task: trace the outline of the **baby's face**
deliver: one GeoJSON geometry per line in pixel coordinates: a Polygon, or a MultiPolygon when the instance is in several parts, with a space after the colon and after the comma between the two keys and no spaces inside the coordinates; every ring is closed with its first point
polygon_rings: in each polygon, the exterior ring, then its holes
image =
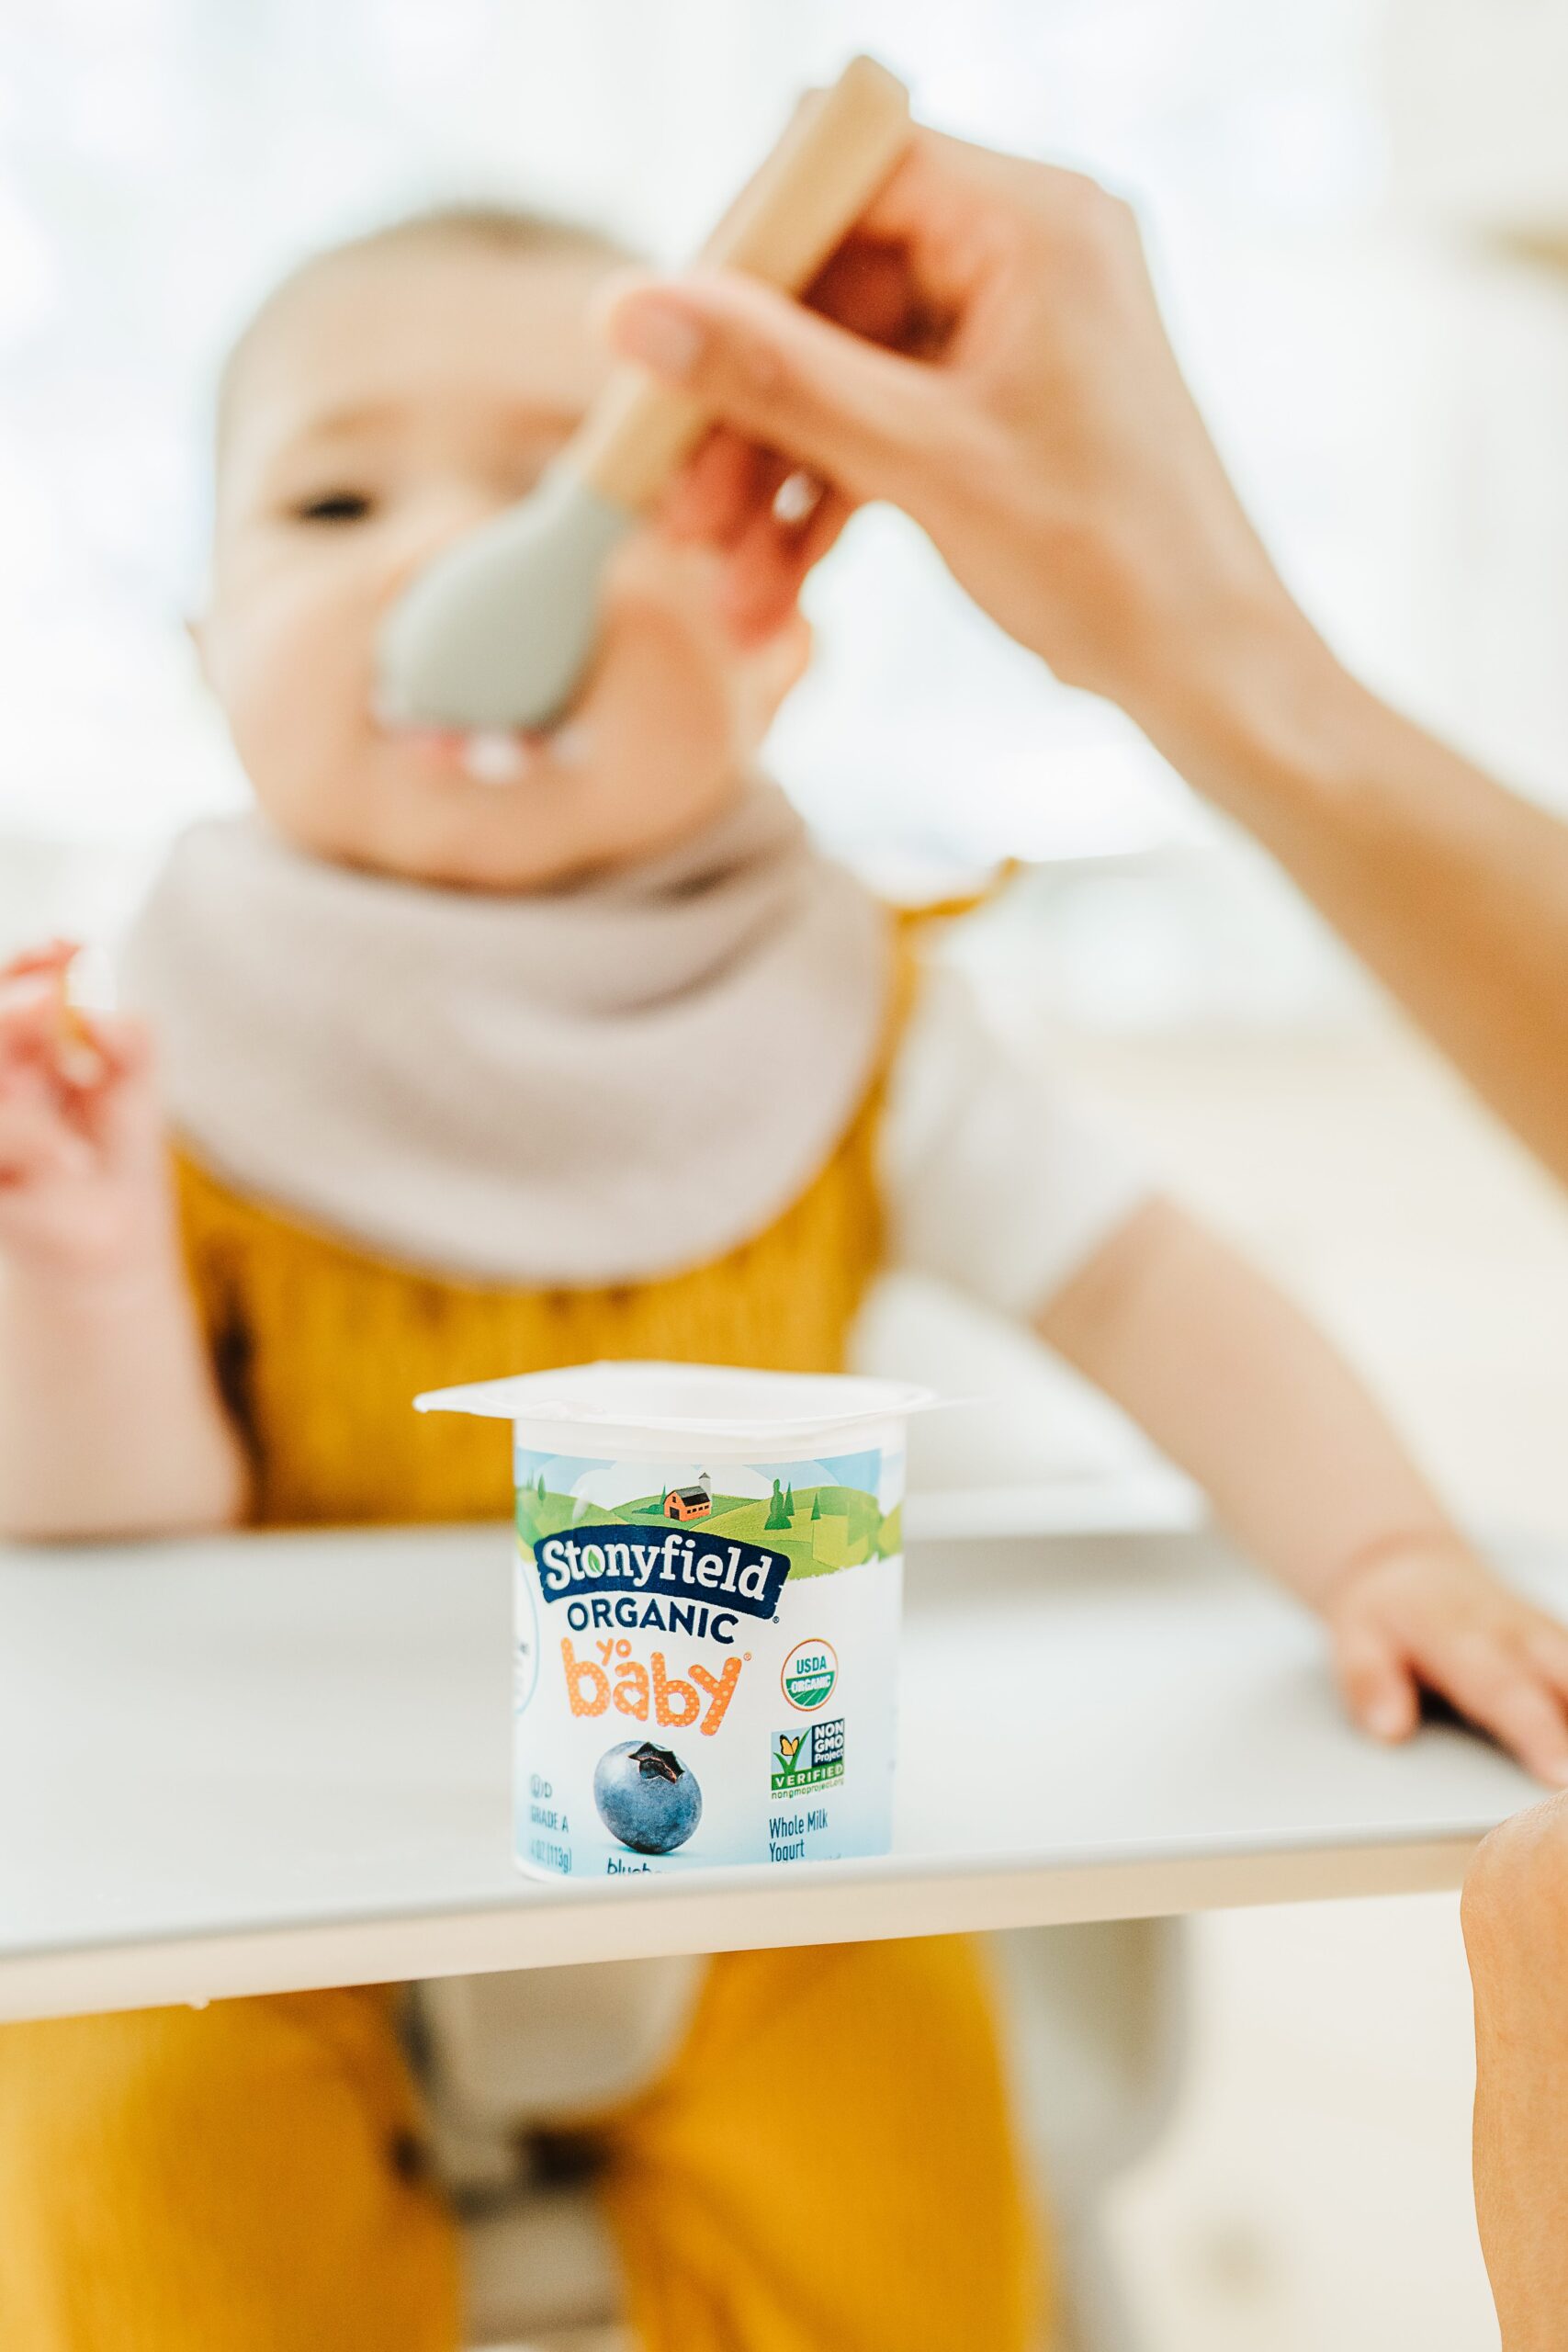
{"type": "Polygon", "coordinates": [[[723,808],[805,658],[805,627],[795,620],[769,641],[739,650],[715,612],[709,554],[639,532],[618,554],[608,582],[601,650],[570,730],[532,749],[521,778],[502,786],[473,780],[457,735],[388,729],[372,715],[374,643],[382,616],[414,572],[449,542],[525,492],[592,398],[604,367],[584,311],[605,262],[581,253],[516,254],[448,233],[327,261],[290,288],[242,356],[229,400],[220,457],[212,597],[197,633],[204,662],[260,803],[284,833],[322,855],[381,871],[448,885],[502,890],[542,887],[670,846],[723,808]]]}

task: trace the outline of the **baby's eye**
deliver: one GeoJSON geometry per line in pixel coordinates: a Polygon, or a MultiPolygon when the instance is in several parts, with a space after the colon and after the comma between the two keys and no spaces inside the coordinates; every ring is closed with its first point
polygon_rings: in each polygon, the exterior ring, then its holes
{"type": "Polygon", "coordinates": [[[303,522],[339,525],[368,520],[374,511],[374,501],[365,493],[348,490],[333,490],[297,503],[289,511],[295,519],[303,522]]]}

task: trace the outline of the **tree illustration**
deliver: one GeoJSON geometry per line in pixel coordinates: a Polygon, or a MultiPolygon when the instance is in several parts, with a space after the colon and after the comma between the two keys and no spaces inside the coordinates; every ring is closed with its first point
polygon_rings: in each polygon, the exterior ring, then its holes
{"type": "Polygon", "coordinates": [[[813,1521],[819,1521],[822,1515],[821,1509],[820,1488],[814,1491],[812,1507],[810,1516],[813,1521]]]}
{"type": "Polygon", "coordinates": [[[792,1484],[785,1488],[784,1507],[786,1517],[786,1523],[792,1522],[795,1509],[792,1484]]]}
{"type": "Polygon", "coordinates": [[[537,1476],[536,1488],[538,1498],[541,1502],[545,1499],[547,1491],[545,1474],[542,1468],[537,1476]]]}
{"type": "Polygon", "coordinates": [[[775,1476],[773,1481],[773,1492],[764,1525],[764,1531],[786,1530],[791,1524],[780,1479],[775,1476]]]}

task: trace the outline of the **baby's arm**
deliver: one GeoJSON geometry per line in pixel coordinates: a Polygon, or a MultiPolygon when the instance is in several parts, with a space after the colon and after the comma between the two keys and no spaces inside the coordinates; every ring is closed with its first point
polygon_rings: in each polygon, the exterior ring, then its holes
{"type": "Polygon", "coordinates": [[[1370,1396],[1321,1333],[1250,1266],[1173,1204],[1157,1199],[1136,1212],[1041,1312],[1037,1326],[1047,1341],[1131,1414],[1167,1453],[1200,1481],[1238,1542],[1326,1617],[1347,1704],[1365,1728],[1398,1739],[1416,1727],[1421,1685],[1431,1687],[1502,1739],[1540,1778],[1568,1781],[1568,1632],[1495,1581],[1455,1529],[1370,1396]]]}
{"type": "Polygon", "coordinates": [[[0,1027],[0,1534],[38,1540],[122,1536],[231,1524],[242,1515],[246,1489],[244,1456],[218,1395],[183,1266],[146,1035],[136,1022],[66,1012],[61,977],[70,951],[48,952],[1,973],[0,1027]]]}

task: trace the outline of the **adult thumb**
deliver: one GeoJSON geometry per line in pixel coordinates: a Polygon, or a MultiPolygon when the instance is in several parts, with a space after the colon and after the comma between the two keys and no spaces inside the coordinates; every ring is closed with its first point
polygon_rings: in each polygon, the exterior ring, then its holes
{"type": "Polygon", "coordinates": [[[831,322],[760,281],[734,273],[712,273],[635,283],[615,294],[605,313],[604,325],[615,350],[696,400],[715,419],[833,482],[854,499],[886,497],[906,504],[906,491],[919,483],[939,422],[933,368],[894,354],[831,322]]]}

